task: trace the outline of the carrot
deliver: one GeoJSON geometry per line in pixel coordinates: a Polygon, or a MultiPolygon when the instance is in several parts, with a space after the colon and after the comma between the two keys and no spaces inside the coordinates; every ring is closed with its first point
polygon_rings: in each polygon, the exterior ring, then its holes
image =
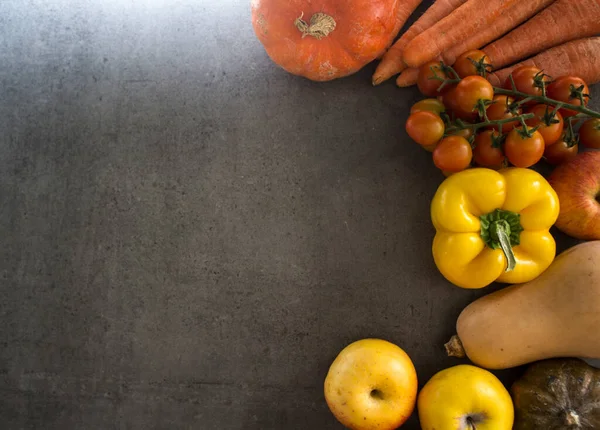
{"type": "Polygon", "coordinates": [[[469,0],[443,19],[410,41],[403,52],[403,59],[408,67],[418,67],[440,55],[446,50],[490,26],[494,21],[505,15],[511,15],[518,3],[531,0],[469,0]]]}
{"type": "Polygon", "coordinates": [[[415,37],[449,14],[458,7],[468,0],[437,0],[434,4],[427,9],[423,15],[412,24],[409,28],[394,44],[386,53],[379,64],[372,78],[373,85],[378,85],[406,68],[401,57],[405,46],[415,37]]]}
{"type": "MultiPolygon", "coordinates": [[[[421,4],[423,0],[400,0],[400,5],[397,14],[396,19],[396,23],[393,32],[395,38],[403,26],[416,9],[421,4]]],[[[391,44],[393,41],[389,43],[391,44]]]]}
{"type": "Polygon", "coordinates": [[[444,52],[442,56],[446,64],[454,64],[458,56],[470,50],[480,48],[486,44],[491,42],[502,36],[543,9],[555,0],[523,0],[515,5],[511,10],[500,16],[487,27],[481,30],[476,32],[470,37],[460,42],[444,52]]]}
{"type": "Polygon", "coordinates": [[[419,72],[419,68],[409,68],[402,71],[398,77],[396,81],[397,86],[402,87],[408,87],[416,84],[418,78],[419,72]]]}
{"type": "Polygon", "coordinates": [[[523,65],[532,65],[537,67],[547,74],[556,78],[560,76],[568,75],[580,77],[589,85],[600,82],[600,36],[574,40],[547,50],[530,59],[488,75],[488,79],[493,85],[498,86],[503,84],[513,70],[517,67],[523,65]]]}
{"type": "Polygon", "coordinates": [[[594,36],[600,33],[600,0],[557,0],[547,8],[503,37],[483,48],[492,65],[497,69],[516,62],[553,47],[572,40],[594,36]]]}

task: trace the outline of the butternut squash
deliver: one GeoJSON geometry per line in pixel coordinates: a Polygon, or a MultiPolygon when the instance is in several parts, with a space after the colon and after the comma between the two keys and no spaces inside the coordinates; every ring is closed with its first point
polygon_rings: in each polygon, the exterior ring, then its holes
{"type": "Polygon", "coordinates": [[[456,327],[458,335],[445,345],[449,356],[466,357],[477,365],[489,369],[505,369],[544,359],[560,357],[600,358],[600,240],[577,245],[559,255],[545,272],[534,280],[524,284],[514,285],[483,297],[468,305],[459,316],[456,327]]]}

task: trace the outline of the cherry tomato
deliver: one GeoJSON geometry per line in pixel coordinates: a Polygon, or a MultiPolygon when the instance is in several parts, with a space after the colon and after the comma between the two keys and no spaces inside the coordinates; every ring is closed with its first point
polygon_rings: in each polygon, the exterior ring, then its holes
{"type": "Polygon", "coordinates": [[[500,139],[501,134],[494,130],[484,130],[484,131],[476,135],[474,142],[475,146],[473,150],[473,158],[476,164],[483,167],[498,169],[502,168],[505,164],[506,158],[504,154],[499,141],[494,141],[500,139]]]}
{"type": "Polygon", "coordinates": [[[457,58],[453,66],[452,66],[459,76],[462,78],[469,76],[477,75],[485,77],[485,74],[491,71],[491,65],[487,60],[486,54],[480,50],[471,50],[464,53],[457,58]]]}
{"type": "Polygon", "coordinates": [[[491,83],[481,76],[467,76],[461,80],[453,91],[458,110],[465,113],[477,112],[478,100],[491,101],[494,96],[494,91],[491,83]]]}
{"type": "Polygon", "coordinates": [[[443,136],[445,129],[444,121],[437,115],[431,112],[424,111],[411,114],[407,120],[405,127],[408,134],[414,141],[425,147],[430,147],[436,144],[443,136]]]}
{"type": "MultiPolygon", "coordinates": [[[[532,66],[519,66],[511,73],[517,90],[526,94],[534,96],[542,96],[542,83],[543,81],[547,87],[551,79],[546,74],[545,76],[539,68],[532,66]]],[[[513,89],[509,78],[507,78],[505,82],[504,87],[508,89],[513,89]]],[[[534,104],[538,102],[533,101],[527,104],[534,104]]]]}
{"type": "Polygon", "coordinates": [[[445,172],[455,173],[463,170],[470,166],[472,158],[472,150],[468,141],[464,138],[460,136],[449,136],[443,139],[442,139],[433,152],[433,160],[436,167],[445,172]]]}
{"type": "Polygon", "coordinates": [[[456,90],[456,84],[444,91],[444,94],[440,97],[442,97],[442,101],[447,110],[449,111],[456,117],[466,121],[473,122],[477,120],[478,114],[476,111],[472,112],[464,112],[458,108],[458,102],[456,90]]]}
{"type": "Polygon", "coordinates": [[[427,111],[432,112],[439,115],[440,113],[445,111],[445,107],[441,101],[435,98],[427,98],[429,99],[424,99],[417,102],[411,107],[410,114],[423,111],[427,111]]]}
{"type": "Polygon", "coordinates": [[[585,120],[579,130],[579,138],[581,143],[586,147],[596,149],[600,149],[600,119],[596,118],[585,120]]]}
{"type": "Polygon", "coordinates": [[[450,135],[460,136],[468,140],[474,135],[473,129],[469,128],[465,128],[460,130],[454,131],[448,133],[446,134],[450,135]]]}
{"type": "MultiPolygon", "coordinates": [[[[589,101],[589,88],[583,79],[572,76],[562,76],[553,81],[548,87],[547,96],[552,99],[579,106],[582,105],[581,100],[578,95],[578,92],[581,92],[584,105],[587,105],[589,101]]],[[[562,108],[560,111],[564,118],[578,114],[573,110],[562,108]]]]}
{"type": "Polygon", "coordinates": [[[536,117],[526,120],[526,124],[532,127],[539,126],[538,130],[543,138],[546,146],[552,145],[558,141],[563,133],[564,125],[562,116],[559,111],[552,114],[554,108],[550,106],[542,104],[538,104],[529,110],[529,113],[533,113],[536,117]]]}
{"type": "Polygon", "coordinates": [[[446,90],[445,88],[443,95],[439,97],[446,108],[446,112],[449,113],[451,117],[455,118],[459,118],[465,121],[469,122],[473,122],[477,120],[477,112],[465,113],[459,110],[457,103],[456,92],[455,93],[456,85],[452,85],[446,90]]]}
{"type": "MultiPolygon", "coordinates": [[[[509,107],[514,101],[514,99],[505,95],[496,95],[486,110],[486,114],[490,120],[500,120],[512,118],[521,114],[521,109],[519,108],[509,109],[509,107]]],[[[502,133],[508,133],[514,128],[520,125],[520,121],[518,120],[502,123],[502,133]]],[[[489,129],[499,130],[499,125],[490,125],[489,129]]]]}
{"type": "Polygon", "coordinates": [[[569,147],[569,143],[564,140],[564,136],[561,136],[557,142],[545,148],[544,155],[545,158],[548,163],[554,165],[558,165],[566,162],[570,160],[575,157],[578,153],[578,144],[576,143],[569,147]]]}
{"type": "Polygon", "coordinates": [[[531,132],[531,137],[524,137],[518,132],[522,131],[522,127],[512,130],[507,136],[504,146],[504,151],[509,162],[517,167],[529,167],[537,163],[542,157],[544,153],[545,145],[542,135],[537,131],[531,132]]]}
{"type": "Polygon", "coordinates": [[[433,61],[426,63],[420,67],[418,76],[417,85],[422,94],[429,97],[435,97],[439,95],[438,89],[442,84],[443,82],[435,77],[446,79],[446,74],[441,70],[441,65],[439,61],[433,61]]]}
{"type": "Polygon", "coordinates": [[[444,106],[446,110],[447,111],[451,111],[456,109],[456,107],[454,103],[454,99],[451,96],[455,87],[455,85],[451,85],[440,95],[438,95],[437,100],[439,100],[444,106]]]}

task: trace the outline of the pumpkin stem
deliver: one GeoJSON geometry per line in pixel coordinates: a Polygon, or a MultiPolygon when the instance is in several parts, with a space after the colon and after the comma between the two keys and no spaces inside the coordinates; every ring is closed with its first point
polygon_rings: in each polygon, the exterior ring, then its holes
{"type": "Polygon", "coordinates": [[[574,410],[570,410],[567,414],[566,421],[567,425],[570,426],[575,426],[579,427],[581,424],[580,418],[578,414],[574,410]]]}
{"type": "Polygon", "coordinates": [[[466,357],[466,353],[460,339],[457,335],[453,335],[449,342],[444,345],[448,356],[453,357],[462,358],[466,357]]]}
{"type": "Polygon", "coordinates": [[[303,17],[303,12],[300,17],[295,20],[294,24],[302,34],[302,39],[308,35],[314,37],[319,40],[329,35],[336,27],[336,21],[329,15],[320,12],[313,15],[310,20],[310,25],[302,19],[303,17]]]}

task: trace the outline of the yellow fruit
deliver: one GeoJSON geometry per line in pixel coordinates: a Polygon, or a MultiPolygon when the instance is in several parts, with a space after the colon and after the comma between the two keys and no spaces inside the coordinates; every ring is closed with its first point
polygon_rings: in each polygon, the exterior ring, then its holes
{"type": "Polygon", "coordinates": [[[512,400],[508,392],[501,382],[489,371],[470,365],[459,365],[441,371],[432,377],[423,388],[419,394],[418,401],[418,412],[422,430],[511,430],[514,418],[514,410],[512,400]]]}
{"type": "Polygon", "coordinates": [[[332,413],[345,426],[353,430],[365,430],[369,429],[390,430],[398,428],[410,417],[415,405],[417,393],[417,375],[413,364],[409,357],[401,348],[387,341],[378,339],[363,339],[349,345],[341,351],[332,364],[326,377],[324,387],[325,398],[332,413]]]}

